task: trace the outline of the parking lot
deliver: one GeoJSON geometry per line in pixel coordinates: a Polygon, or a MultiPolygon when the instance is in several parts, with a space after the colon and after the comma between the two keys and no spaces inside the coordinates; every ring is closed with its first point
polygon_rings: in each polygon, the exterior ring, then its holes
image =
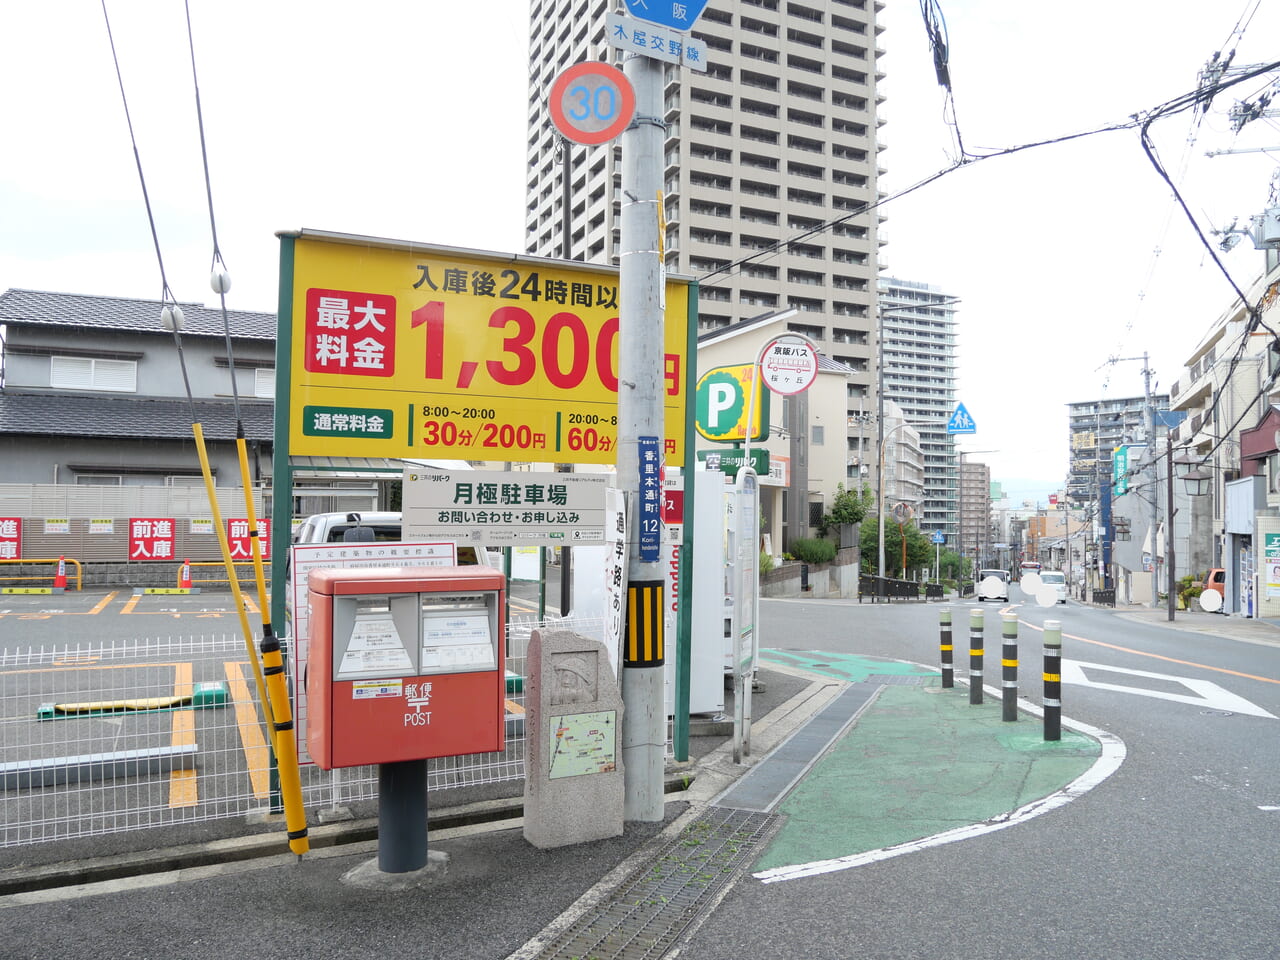
{"type": "MultiPolygon", "coordinates": [[[[268,810],[273,802],[272,763],[252,666],[230,590],[188,594],[148,594],[121,587],[53,594],[8,594],[0,596],[0,741],[4,746],[0,847],[149,826],[241,816],[268,810]]],[[[306,698],[294,703],[305,802],[309,808],[334,807],[373,797],[376,778],[365,768],[326,772],[305,761],[306,698]]],[[[433,789],[515,778],[523,768],[523,738],[509,740],[503,752],[437,761],[430,774],[433,789]]],[[[511,619],[525,621],[509,650],[508,668],[521,672],[529,619],[538,616],[537,584],[517,583],[509,605],[511,619]]],[[[243,597],[255,635],[261,624],[256,598],[248,592],[243,597]]],[[[510,693],[507,710],[515,717],[523,712],[521,694],[510,693]]]]}

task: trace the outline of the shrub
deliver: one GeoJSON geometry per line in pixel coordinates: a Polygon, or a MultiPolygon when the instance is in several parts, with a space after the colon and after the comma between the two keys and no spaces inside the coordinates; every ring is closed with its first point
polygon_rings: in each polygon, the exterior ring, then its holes
{"type": "Polygon", "coordinates": [[[800,561],[813,564],[824,563],[834,560],[837,552],[837,547],[834,542],[824,539],[795,539],[790,545],[790,552],[800,561]]]}
{"type": "Polygon", "coordinates": [[[773,556],[765,551],[761,551],[760,560],[760,565],[759,569],[761,574],[766,574],[770,572],[774,569],[774,563],[773,556]]]}

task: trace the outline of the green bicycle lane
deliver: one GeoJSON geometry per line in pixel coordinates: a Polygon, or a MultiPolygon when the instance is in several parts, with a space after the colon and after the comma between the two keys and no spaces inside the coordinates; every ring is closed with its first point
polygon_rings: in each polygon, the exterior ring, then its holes
{"type": "Polygon", "coordinates": [[[1064,722],[1059,741],[1045,742],[1039,717],[1020,711],[1017,722],[1002,721],[1000,699],[986,695],[984,704],[970,705],[967,685],[944,690],[939,672],[917,664],[847,654],[761,650],[762,660],[853,683],[880,683],[879,692],[776,807],[785,821],[753,868],[757,877],[770,881],[838,869],[1006,826],[1060,805],[1104,779],[1123,759],[1123,745],[1107,733],[1064,722]]]}

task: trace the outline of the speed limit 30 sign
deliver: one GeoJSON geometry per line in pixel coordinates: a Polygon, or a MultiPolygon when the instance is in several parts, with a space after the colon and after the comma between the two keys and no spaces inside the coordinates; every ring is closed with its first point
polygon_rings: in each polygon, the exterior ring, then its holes
{"type": "Polygon", "coordinates": [[[604,144],[621,134],[631,122],[635,108],[635,95],[631,84],[620,70],[603,62],[585,62],[573,65],[562,72],[553,83],[549,99],[549,107],[553,122],[560,133],[573,142],[588,145],[604,144]]]}

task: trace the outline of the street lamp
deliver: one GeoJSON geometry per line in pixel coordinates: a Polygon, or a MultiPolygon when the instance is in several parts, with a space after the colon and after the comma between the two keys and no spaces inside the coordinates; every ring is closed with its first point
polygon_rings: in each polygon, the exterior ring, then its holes
{"type": "MultiPolygon", "coordinates": [[[[1167,619],[1171,622],[1175,620],[1176,602],[1175,598],[1176,578],[1174,559],[1174,471],[1173,442],[1166,442],[1166,509],[1167,619]]],[[[1208,493],[1213,479],[1212,473],[1200,469],[1197,461],[1181,460],[1177,461],[1179,468],[1186,468],[1180,474],[1188,494],[1192,496],[1200,496],[1208,493]]]]}
{"type": "Polygon", "coordinates": [[[1213,472],[1202,469],[1199,464],[1179,475],[1184,483],[1186,493],[1193,497],[1206,495],[1210,492],[1214,477],[1213,472]]]}

